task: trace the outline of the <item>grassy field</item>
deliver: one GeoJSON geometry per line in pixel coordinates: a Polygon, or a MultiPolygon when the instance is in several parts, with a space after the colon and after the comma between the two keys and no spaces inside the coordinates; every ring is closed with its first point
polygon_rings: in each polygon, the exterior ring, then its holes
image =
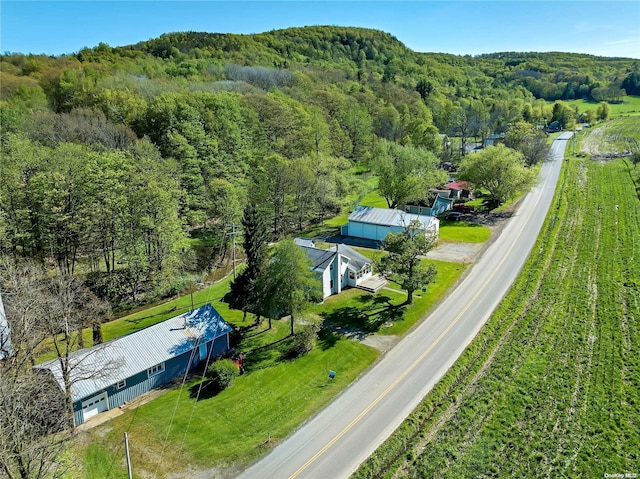
{"type": "MultiPolygon", "coordinates": [[[[347,290],[311,308],[332,326],[321,333],[317,346],[309,355],[294,361],[286,359],[290,344],[288,319],[273,321],[273,329],[267,329],[266,321],[245,333],[238,349],[247,352],[246,374],[238,378],[234,387],[214,396],[205,388],[198,399],[197,394],[202,379],[194,376],[182,385],[178,384],[152,401],[89,431],[80,433],[74,446],[72,471],[68,479],[99,479],[122,477],[126,473],[122,445],[123,432],[128,432],[132,448],[132,462],[137,465],[136,477],[152,474],[156,477],[168,477],[169,472],[183,471],[187,476],[197,470],[206,474],[243,464],[266,452],[350,383],[378,357],[378,352],[358,342],[344,339],[328,330],[338,327],[388,334],[403,334],[452,287],[464,269],[463,265],[434,261],[438,270],[437,280],[429,286],[428,294],[417,292],[413,306],[403,305],[407,295],[395,284],[374,296],[358,289],[347,290]],[[329,369],[338,373],[334,380],[327,379],[329,369]],[[191,472],[186,470],[185,464],[192,468],[191,472]]],[[[105,326],[105,336],[110,338],[153,324],[190,308],[192,299],[188,296],[114,321],[105,326]]],[[[231,277],[193,294],[195,306],[210,301],[230,323],[243,327],[241,312],[229,309],[222,299],[228,289],[231,277]]]]}
{"type": "Polygon", "coordinates": [[[603,122],[594,127],[582,132],[578,136],[580,153],[587,155],[609,156],[618,154],[623,152],[628,154],[635,153],[640,151],[640,117],[621,117],[603,122]]]}
{"type": "Polygon", "coordinates": [[[356,473],[357,478],[382,477],[405,478],[431,477],[448,478],[471,477],[603,477],[607,474],[640,473],[640,329],[640,204],[630,172],[630,163],[619,160],[604,163],[573,158],[565,164],[558,193],[534,251],[509,294],[468,349],[405,423],[356,473]]]}
{"type": "MultiPolygon", "coordinates": [[[[622,103],[616,104],[610,104],[610,118],[613,118],[621,116],[636,116],[640,115],[640,96],[625,96],[622,103]]],[[[583,100],[572,100],[567,102],[572,105],[577,106],[579,113],[581,113],[587,110],[597,110],[598,102],[583,100]]]]}

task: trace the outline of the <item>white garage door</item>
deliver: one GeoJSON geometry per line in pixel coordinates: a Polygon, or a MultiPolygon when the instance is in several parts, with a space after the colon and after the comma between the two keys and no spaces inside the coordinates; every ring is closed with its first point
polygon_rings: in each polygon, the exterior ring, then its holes
{"type": "Polygon", "coordinates": [[[105,392],[100,395],[83,402],[82,405],[83,417],[85,421],[101,412],[108,410],[107,392],[105,392]]]}

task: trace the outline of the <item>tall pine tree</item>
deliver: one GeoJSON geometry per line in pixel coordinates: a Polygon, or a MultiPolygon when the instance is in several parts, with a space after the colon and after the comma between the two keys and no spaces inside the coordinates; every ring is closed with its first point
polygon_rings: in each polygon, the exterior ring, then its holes
{"type": "Polygon", "coordinates": [[[255,203],[249,203],[245,208],[242,220],[243,232],[243,245],[247,260],[247,266],[238,276],[231,286],[232,299],[231,303],[232,307],[243,310],[244,315],[243,319],[246,319],[247,310],[252,310],[255,314],[260,314],[259,302],[259,292],[257,286],[258,280],[266,268],[267,250],[267,243],[269,239],[269,235],[264,217],[255,203]]]}

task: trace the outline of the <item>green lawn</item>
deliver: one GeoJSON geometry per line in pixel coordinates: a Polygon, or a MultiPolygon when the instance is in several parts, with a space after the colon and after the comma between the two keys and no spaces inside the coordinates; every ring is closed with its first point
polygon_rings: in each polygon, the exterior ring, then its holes
{"type": "MultiPolygon", "coordinates": [[[[345,328],[353,328],[371,332],[377,332],[384,335],[401,335],[411,328],[425,313],[439,301],[454,284],[466,268],[464,264],[427,260],[422,260],[428,264],[435,264],[437,271],[436,279],[428,287],[426,292],[418,291],[414,292],[414,304],[410,306],[404,304],[408,295],[397,283],[389,282],[388,287],[374,295],[358,289],[351,289],[344,291],[340,294],[328,298],[320,305],[313,306],[313,311],[323,317],[332,324],[345,328]]],[[[383,254],[383,252],[361,248],[356,248],[360,252],[372,259],[383,254]]]]}
{"type": "MultiPolygon", "coordinates": [[[[326,330],[321,333],[315,349],[308,355],[294,361],[285,358],[290,343],[288,319],[273,321],[273,329],[268,329],[266,320],[246,332],[239,349],[247,352],[246,374],[238,378],[234,386],[216,396],[204,388],[199,401],[195,399],[201,379],[193,378],[181,389],[178,385],[158,398],[78,437],[75,448],[75,462],[82,465],[82,472],[69,478],[93,478],[121,477],[124,473],[121,444],[123,432],[127,431],[132,445],[132,462],[137,465],[138,474],[158,471],[161,477],[169,471],[183,470],[186,463],[201,468],[223,467],[235,462],[242,464],[249,462],[290,433],[294,428],[325,404],[352,381],[377,358],[379,353],[358,342],[344,339],[326,330]],[[328,379],[328,370],[337,371],[334,381],[328,379]],[[270,445],[262,444],[270,436],[270,445]]],[[[463,265],[434,261],[438,270],[437,278],[429,287],[427,294],[416,292],[414,306],[405,306],[406,293],[386,289],[374,296],[356,288],[347,290],[311,307],[311,312],[317,313],[336,326],[378,331],[382,334],[403,334],[450,289],[464,269],[463,265]]],[[[129,332],[138,327],[147,326],[190,307],[191,301],[189,296],[115,321],[108,330],[110,335],[119,331],[129,332]]],[[[220,300],[227,291],[230,279],[226,279],[193,295],[196,304],[211,300],[224,317],[234,324],[244,326],[241,312],[230,310],[220,300]]],[[[383,254],[368,249],[365,253],[383,254]]],[[[390,288],[399,289],[398,285],[391,283],[390,288]]]]}
{"type": "Polygon", "coordinates": [[[489,228],[485,226],[461,221],[440,220],[439,240],[445,242],[457,242],[482,243],[488,240],[491,233],[489,228]]]}
{"type": "MultiPolygon", "coordinates": [[[[104,342],[112,339],[126,335],[188,311],[191,307],[191,296],[187,295],[134,313],[103,324],[102,328],[104,342]]],[[[230,310],[228,305],[221,300],[228,291],[232,277],[231,275],[209,287],[198,290],[193,293],[193,303],[195,307],[211,302],[224,318],[230,323],[238,325],[242,324],[242,312],[235,310],[230,310]]],[[[42,362],[56,357],[50,343],[44,342],[42,353],[38,355],[38,362],[42,362]]],[[[82,332],[86,347],[92,345],[91,329],[87,328],[82,332]]]]}
{"type": "Polygon", "coordinates": [[[164,478],[168,473],[197,468],[205,469],[213,467],[222,468],[234,462],[245,464],[275,445],[303,421],[328,402],[375,360],[378,355],[376,351],[357,342],[332,337],[318,343],[318,347],[308,355],[295,361],[279,361],[277,365],[255,370],[237,378],[232,387],[216,395],[203,388],[197,401],[199,378],[188,381],[183,388],[176,387],[158,398],[86,433],[81,433],[77,441],[77,462],[83,465],[83,472],[72,477],[89,479],[126,478],[121,444],[124,431],[128,432],[131,449],[131,459],[138,477],[157,472],[164,478]],[[338,372],[334,380],[328,378],[329,369],[338,372]],[[270,436],[272,442],[264,444],[270,436]]]}

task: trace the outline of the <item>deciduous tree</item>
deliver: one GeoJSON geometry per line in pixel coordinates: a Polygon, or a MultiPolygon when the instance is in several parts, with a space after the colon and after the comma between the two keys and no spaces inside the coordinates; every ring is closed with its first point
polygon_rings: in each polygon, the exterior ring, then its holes
{"type": "Polygon", "coordinates": [[[435,246],[437,238],[432,232],[426,230],[419,220],[414,220],[405,226],[405,230],[399,233],[389,233],[384,241],[384,248],[389,255],[382,256],[376,265],[378,270],[385,278],[396,282],[407,291],[407,297],[406,304],[413,304],[413,294],[415,290],[426,286],[435,278],[436,270],[432,264],[427,266],[421,258],[435,246]]]}
{"type": "Polygon", "coordinates": [[[487,189],[495,205],[500,205],[517,194],[526,192],[535,182],[536,175],[534,171],[526,167],[523,155],[518,152],[503,145],[490,146],[478,152],[466,156],[460,165],[459,174],[460,179],[469,181],[477,187],[487,189]]]}
{"type": "Polygon", "coordinates": [[[389,208],[393,208],[408,201],[421,199],[426,196],[429,188],[435,186],[445,180],[444,172],[437,169],[437,159],[430,151],[420,148],[399,145],[390,142],[382,141],[375,150],[372,169],[379,178],[379,183],[378,187],[381,195],[386,199],[389,208]]]}
{"type": "Polygon", "coordinates": [[[311,268],[311,264],[304,252],[292,239],[285,239],[275,246],[269,260],[269,264],[264,277],[264,298],[267,305],[266,309],[272,317],[284,313],[290,315],[291,336],[294,332],[295,316],[302,311],[311,300],[318,297],[320,293],[320,282],[311,268]]]}

